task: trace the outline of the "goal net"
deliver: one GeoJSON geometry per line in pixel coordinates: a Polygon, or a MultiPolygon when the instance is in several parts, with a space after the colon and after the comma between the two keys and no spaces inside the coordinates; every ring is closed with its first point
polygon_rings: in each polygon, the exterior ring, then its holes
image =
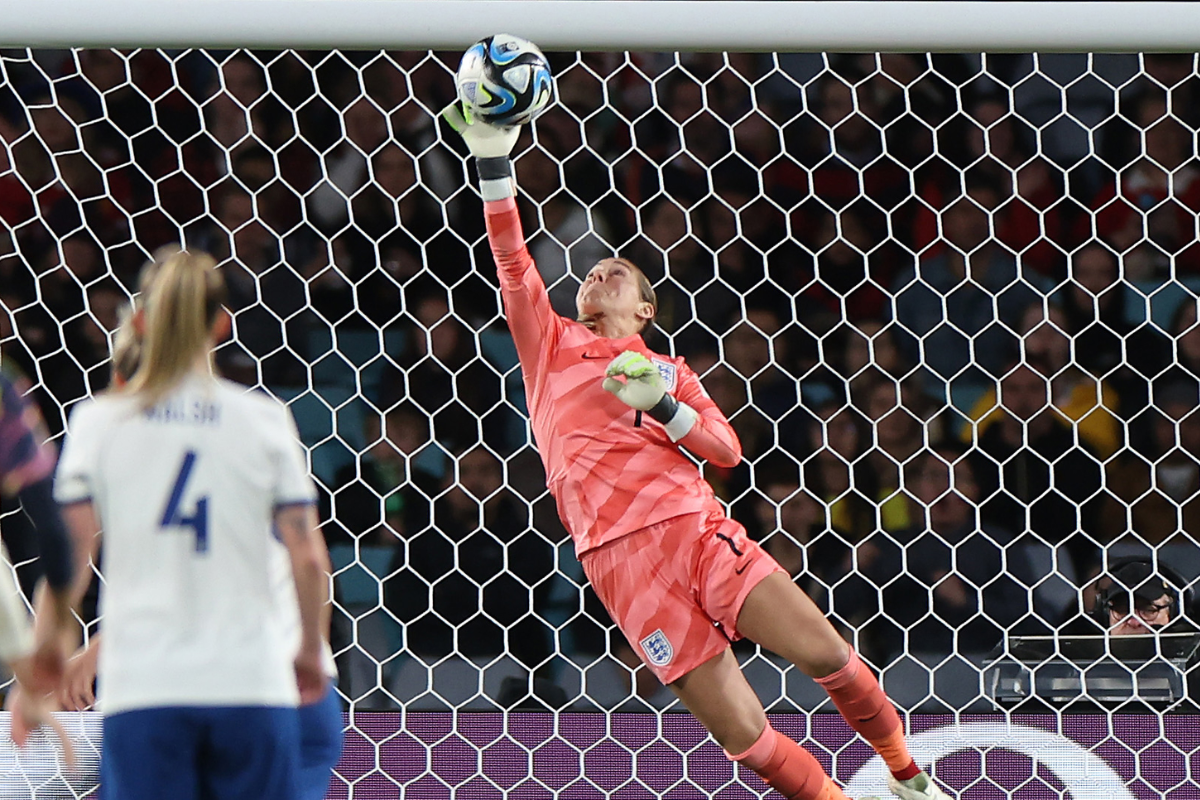
{"type": "MultiPolygon", "coordinates": [[[[597,259],[620,252],[647,271],[661,304],[650,347],[686,357],[739,434],[747,457],[736,469],[701,467],[722,501],[823,609],[875,670],[908,719],[918,760],[963,797],[1187,797],[1200,743],[1183,719],[1195,644],[1187,621],[1199,573],[1200,331],[1197,327],[1200,80],[1194,55],[552,52],[559,101],[520,138],[515,159],[527,240],[559,313],[571,316],[578,281],[597,259]],[[1104,635],[1184,617],[1157,637],[1104,635]]],[[[435,113],[451,99],[457,52],[32,49],[0,51],[0,350],[5,368],[21,371],[56,437],[74,403],[109,384],[109,342],[142,264],[158,246],[180,241],[217,256],[230,287],[235,332],[217,353],[224,374],[289,404],[310,458],[335,571],[335,639],[348,739],[331,797],[498,797],[751,796],[763,785],[732,767],[621,637],[589,588],[550,499],[529,430],[522,378],[503,318],[470,160],[435,113]]],[[[883,792],[881,766],[833,713],[831,703],[797,668],[742,641],[734,649],[778,728],[803,740],[853,793],[883,792]]],[[[93,746],[82,777],[60,772],[49,749],[22,756],[5,775],[45,797],[93,792],[97,722],[85,713],[76,724],[93,746]]],[[[37,576],[35,553],[13,552],[26,586],[37,576]]],[[[8,505],[0,521],[14,543],[24,518],[8,505]]]]}

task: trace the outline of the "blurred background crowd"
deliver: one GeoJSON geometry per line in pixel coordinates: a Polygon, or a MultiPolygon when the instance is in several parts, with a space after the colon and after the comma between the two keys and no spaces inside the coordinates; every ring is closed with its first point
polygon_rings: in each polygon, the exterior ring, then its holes
{"type": "MultiPolygon", "coordinates": [[[[1196,492],[1200,485],[1200,330],[1197,325],[1200,86],[1193,56],[1028,56],[654,54],[553,55],[560,102],[522,136],[517,164],[528,243],[559,312],[571,317],[577,282],[598,258],[618,252],[641,266],[656,285],[661,308],[649,346],[686,357],[740,434],[747,460],[733,470],[706,469],[718,495],[878,665],[915,650],[983,654],[1008,632],[1052,630],[1079,613],[1106,558],[1155,551],[1191,582],[1200,576],[1196,492]]],[[[28,374],[52,431],[61,431],[72,402],[107,386],[109,338],[149,251],[180,239],[217,256],[231,288],[236,334],[218,353],[225,375],[291,402],[322,491],[324,528],[338,563],[342,646],[391,665],[397,652],[486,658],[504,652],[542,671],[557,658],[620,650],[582,578],[548,497],[524,419],[523,385],[502,317],[472,174],[458,141],[439,127],[435,112],[452,99],[455,53],[0,52],[0,347],[5,363],[28,374]]]]}

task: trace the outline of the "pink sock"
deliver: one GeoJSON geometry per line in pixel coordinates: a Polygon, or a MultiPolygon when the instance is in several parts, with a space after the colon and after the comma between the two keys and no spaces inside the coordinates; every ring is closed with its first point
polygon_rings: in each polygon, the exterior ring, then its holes
{"type": "Polygon", "coordinates": [[[738,755],[726,753],[727,757],[748,767],[761,776],[766,783],[789,800],[847,800],[846,796],[825,772],[817,760],[804,748],[788,737],[775,731],[768,722],[761,735],[749,749],[738,755]]]}
{"type": "Polygon", "coordinates": [[[827,692],[839,711],[853,729],[866,739],[883,759],[896,778],[905,780],[914,776],[919,772],[907,748],[900,719],[896,710],[884,693],[873,673],[863,663],[851,647],[847,664],[830,675],[815,679],[827,692]]]}

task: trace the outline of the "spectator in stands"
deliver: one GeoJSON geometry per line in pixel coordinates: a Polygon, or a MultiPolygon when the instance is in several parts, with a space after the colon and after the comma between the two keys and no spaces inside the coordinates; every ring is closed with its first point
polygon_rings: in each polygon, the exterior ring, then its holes
{"type": "MultiPolygon", "coordinates": [[[[740,212],[753,201],[753,193],[743,184],[727,181],[717,189],[716,195],[701,204],[699,217],[701,237],[706,250],[715,254],[717,283],[738,296],[748,294],[761,283],[765,276],[765,257],[743,234],[740,226],[742,218],[750,215],[740,212]]],[[[730,313],[727,309],[718,316],[725,317],[730,313]]]]}
{"type": "Polygon", "coordinates": [[[415,157],[397,144],[388,143],[381,146],[369,159],[371,180],[348,200],[355,225],[351,229],[355,234],[353,254],[355,273],[364,276],[379,264],[378,248],[393,237],[402,240],[429,241],[444,224],[438,199],[418,176],[415,157]]]}
{"type": "Polygon", "coordinates": [[[874,387],[881,382],[894,383],[911,371],[911,365],[901,354],[894,331],[894,326],[880,319],[864,319],[852,325],[843,325],[836,333],[841,337],[841,341],[826,349],[834,372],[840,381],[847,385],[856,405],[862,406],[874,387]]]}
{"type": "Polygon", "coordinates": [[[980,493],[970,459],[959,444],[944,443],[919,456],[912,472],[912,490],[924,511],[914,525],[894,538],[874,537],[881,552],[866,573],[873,583],[882,589],[882,604],[888,618],[873,625],[877,646],[883,645],[887,653],[910,652],[911,646],[930,653],[984,654],[1028,611],[1027,594],[1014,576],[1025,572],[1018,553],[1010,548],[1013,532],[978,516],[980,493]]]}
{"type": "Polygon", "coordinates": [[[264,224],[254,196],[232,182],[225,182],[217,195],[215,223],[206,234],[211,240],[211,251],[218,260],[229,288],[229,301],[233,314],[235,340],[251,359],[252,366],[245,375],[240,370],[228,377],[254,385],[258,382],[275,386],[298,386],[307,384],[307,366],[301,359],[307,348],[307,334],[311,326],[307,283],[301,271],[303,260],[290,258],[284,248],[284,239],[264,224]]]}
{"type": "Polygon", "coordinates": [[[756,538],[815,602],[829,613],[834,624],[847,636],[864,618],[859,601],[864,590],[854,559],[854,543],[827,522],[826,506],[801,485],[794,464],[773,463],[762,473],[769,476],[759,484],[762,494],[756,494],[753,523],[756,528],[756,538]]]}
{"type": "Polygon", "coordinates": [[[77,233],[62,240],[60,247],[53,247],[45,252],[43,261],[38,270],[40,277],[38,283],[40,300],[56,318],[65,321],[84,311],[86,287],[107,271],[102,254],[94,239],[87,233],[77,233]]]}
{"type": "Polygon", "coordinates": [[[1200,398],[1195,382],[1155,387],[1155,408],[1147,412],[1153,416],[1153,448],[1147,452],[1125,451],[1107,464],[1107,492],[1100,517],[1102,538],[1111,556],[1148,555],[1152,550],[1191,580],[1200,577],[1200,487],[1200,398]]]}
{"type": "Polygon", "coordinates": [[[923,363],[932,373],[927,381],[935,396],[943,393],[940,385],[953,379],[982,385],[989,376],[997,376],[1012,343],[1007,328],[1015,327],[1019,313],[1038,295],[1031,285],[1021,279],[1015,260],[993,238],[988,216],[998,205],[998,195],[994,185],[978,182],[967,185],[967,193],[940,213],[947,248],[920,261],[916,269],[902,274],[894,286],[896,318],[904,335],[901,342],[908,360],[923,363]]]}
{"type": "Polygon", "coordinates": [[[386,408],[407,399],[433,419],[434,439],[451,450],[470,448],[485,440],[499,452],[507,452],[509,431],[507,410],[501,406],[502,389],[500,375],[480,355],[475,335],[456,314],[452,313],[444,291],[434,289],[410,303],[416,324],[409,327],[404,351],[395,357],[396,367],[389,365],[381,379],[380,391],[381,407],[386,408]]]}
{"type": "MultiPolygon", "coordinates": [[[[1200,168],[1197,164],[1191,134],[1168,108],[1164,92],[1157,86],[1135,98],[1132,112],[1126,112],[1135,125],[1129,132],[1128,166],[1092,200],[1095,233],[1116,252],[1123,254],[1125,276],[1132,280],[1162,279],[1183,272],[1194,272],[1200,268],[1200,248],[1195,247],[1194,210],[1200,206],[1200,168]]],[[[1084,217],[1083,222],[1091,226],[1091,217],[1084,217]]]]}
{"type": "Polygon", "coordinates": [[[215,154],[218,159],[216,166],[218,176],[226,174],[231,166],[232,153],[239,148],[253,146],[257,141],[275,148],[287,140],[282,121],[291,117],[272,91],[268,93],[264,66],[250,54],[244,51],[235,53],[221,63],[213,93],[205,102],[206,130],[218,146],[215,154]]]}
{"type": "Polygon", "coordinates": [[[851,544],[856,544],[875,528],[874,498],[876,481],[863,456],[867,427],[866,421],[858,410],[838,400],[830,399],[814,410],[818,420],[810,428],[810,446],[814,454],[804,465],[804,485],[825,507],[825,524],[851,544]]]}
{"type": "Polygon", "coordinates": [[[933,131],[945,122],[957,106],[937,82],[928,73],[928,56],[908,53],[863,54],[858,57],[858,70],[868,76],[866,85],[877,111],[875,118],[885,133],[888,153],[910,170],[930,161],[929,156],[935,152],[933,131]]]}
{"type": "MultiPolygon", "coordinates": [[[[1120,405],[1119,396],[1110,383],[1078,368],[1071,356],[1071,341],[1067,334],[1068,324],[1065,311],[1058,304],[1035,301],[1026,308],[1017,329],[1024,362],[1049,381],[1051,402],[1065,420],[1074,424],[1082,441],[1103,459],[1114,454],[1123,443],[1122,428],[1117,416],[1120,405]]],[[[983,393],[968,412],[968,420],[976,424],[963,426],[961,437],[968,444],[974,437],[983,435],[991,424],[1005,415],[1004,409],[999,406],[996,388],[990,388],[983,393]]]]}
{"type": "Polygon", "coordinates": [[[1147,327],[1136,328],[1130,318],[1129,302],[1145,303],[1126,291],[1128,284],[1120,278],[1117,256],[1104,244],[1095,241],[1074,253],[1071,262],[1071,281],[1059,292],[1067,323],[1065,331],[1075,341],[1075,357],[1079,366],[1093,375],[1114,381],[1117,389],[1131,395],[1139,386],[1144,390],[1137,394],[1143,406],[1131,406],[1127,402],[1122,408],[1127,417],[1144,407],[1146,378],[1155,375],[1166,365],[1164,356],[1165,340],[1147,327]]]}
{"type": "Polygon", "coordinates": [[[772,464],[770,469],[763,471],[770,477],[759,483],[760,491],[755,495],[754,514],[750,529],[755,537],[815,602],[823,605],[824,586],[815,575],[828,564],[829,559],[814,552],[814,543],[826,544],[821,535],[825,528],[823,506],[801,487],[794,463],[790,468],[785,464],[772,464]]]}
{"type": "Polygon", "coordinates": [[[817,163],[811,175],[811,191],[834,207],[841,208],[864,193],[885,207],[891,207],[908,188],[906,171],[892,160],[878,157],[883,153],[884,135],[876,121],[879,114],[874,98],[864,85],[848,83],[845,77],[860,78],[851,67],[846,75],[827,74],[817,83],[813,106],[819,124],[813,128],[807,156],[817,163]]]}
{"type": "MultiPolygon", "coordinates": [[[[656,325],[669,335],[676,336],[685,349],[711,344],[711,334],[688,324],[694,320],[707,319],[695,305],[696,293],[714,278],[710,259],[703,251],[698,238],[690,234],[688,213],[669,197],[659,196],[638,210],[639,236],[630,246],[631,257],[646,265],[649,275],[664,275],[670,278],[657,286],[663,313],[656,319],[656,325]]],[[[714,319],[726,319],[735,311],[728,302],[728,296],[718,288],[704,296],[703,314],[715,314],[714,319]]]]}
{"type": "Polygon", "coordinates": [[[1052,546],[1066,544],[1070,555],[1069,562],[1077,574],[1084,574],[1099,560],[1093,542],[1098,534],[1102,478],[1100,463],[1087,445],[1077,441],[1075,431],[1050,404],[1048,380],[1027,364],[1011,361],[1000,384],[1000,404],[1004,413],[979,436],[973,465],[980,490],[981,518],[985,523],[1009,530],[1019,537],[1030,533],[1052,546]]]}
{"type": "Polygon", "coordinates": [[[1200,382],[1200,327],[1197,323],[1197,309],[1200,302],[1196,296],[1189,292],[1176,310],[1169,325],[1169,340],[1167,344],[1169,368],[1155,381],[1156,385],[1166,385],[1191,382],[1200,382]]]}
{"type": "Polygon", "coordinates": [[[829,322],[805,323],[812,329],[820,331],[840,321],[856,322],[865,319],[882,317],[889,308],[884,288],[892,285],[901,254],[887,236],[888,225],[879,208],[863,200],[833,213],[820,213],[817,219],[812,246],[817,255],[815,281],[804,294],[810,300],[829,317],[829,322]]]}
{"type": "Polygon", "coordinates": [[[530,526],[530,509],[505,486],[502,463],[484,447],[476,447],[461,455],[442,483],[430,527],[411,536],[397,552],[386,588],[387,605],[406,626],[406,646],[420,656],[441,657],[454,652],[470,657],[493,657],[507,652],[533,668],[550,653],[550,630],[540,618],[554,565],[554,546],[530,526]]]}
{"type": "Polygon", "coordinates": [[[273,153],[261,145],[255,143],[238,149],[231,161],[233,179],[254,196],[260,220],[271,231],[281,235],[305,223],[303,203],[295,187],[297,183],[303,188],[304,181],[294,174],[296,170],[289,158],[281,158],[278,166],[273,153]]]}
{"type": "Polygon", "coordinates": [[[974,101],[968,109],[973,123],[966,126],[966,160],[970,175],[982,177],[998,186],[1002,200],[994,215],[994,224],[997,240],[1019,257],[1022,268],[1035,271],[1040,278],[1061,280],[1065,240],[1062,197],[1064,193],[1062,171],[1045,158],[1032,152],[1033,137],[1030,127],[1010,111],[1007,103],[994,96],[985,96],[974,101]]]}
{"type": "Polygon", "coordinates": [[[1156,326],[1137,324],[1137,319],[1144,315],[1145,300],[1133,293],[1119,275],[1117,258],[1104,244],[1092,243],[1073,254],[1071,264],[1072,280],[1059,292],[1067,318],[1067,333],[1073,337],[1075,360],[1085,372],[1104,381],[1118,399],[1117,413],[1124,420],[1135,420],[1129,429],[1130,438],[1137,443],[1153,435],[1136,421],[1149,402],[1148,381],[1169,367],[1169,343],[1156,326]]]}
{"type": "Polygon", "coordinates": [[[884,531],[900,531],[911,527],[915,522],[911,496],[908,492],[906,473],[913,465],[913,458],[921,448],[925,439],[923,423],[924,407],[923,399],[910,383],[900,384],[895,382],[881,381],[870,390],[870,394],[865,399],[867,416],[873,423],[874,443],[866,455],[869,471],[876,477],[875,495],[872,499],[877,507],[877,526],[884,531]]]}
{"type": "Polygon", "coordinates": [[[68,324],[66,335],[68,350],[84,373],[86,383],[92,395],[104,389],[109,384],[109,337],[115,333],[120,324],[120,312],[129,302],[128,294],[112,279],[103,279],[91,284],[86,291],[87,313],[73,320],[68,324]]]}
{"type": "Polygon", "coordinates": [[[362,97],[349,105],[342,113],[345,136],[323,159],[322,172],[323,178],[309,197],[310,209],[322,230],[331,233],[342,228],[349,221],[351,198],[371,180],[371,158],[388,139],[387,119],[370,97],[362,97]]]}
{"type": "Polygon", "coordinates": [[[357,464],[349,464],[338,471],[332,503],[332,513],[335,524],[326,526],[327,538],[333,536],[337,527],[350,539],[366,545],[390,546],[416,535],[429,525],[431,498],[436,497],[443,481],[444,467],[439,456],[442,452],[431,441],[428,417],[412,404],[400,404],[385,412],[382,432],[379,414],[368,411],[364,417],[364,436],[366,447],[357,464]]]}

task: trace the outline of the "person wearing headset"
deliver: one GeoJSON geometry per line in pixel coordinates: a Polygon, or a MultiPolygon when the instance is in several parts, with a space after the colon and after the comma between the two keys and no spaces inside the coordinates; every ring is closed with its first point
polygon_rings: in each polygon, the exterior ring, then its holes
{"type": "Polygon", "coordinates": [[[1160,563],[1156,569],[1151,558],[1126,558],[1111,563],[1108,574],[1097,581],[1096,602],[1092,612],[1093,619],[1112,636],[1143,635],[1160,631],[1183,619],[1187,604],[1185,600],[1187,582],[1174,570],[1160,563]]]}

